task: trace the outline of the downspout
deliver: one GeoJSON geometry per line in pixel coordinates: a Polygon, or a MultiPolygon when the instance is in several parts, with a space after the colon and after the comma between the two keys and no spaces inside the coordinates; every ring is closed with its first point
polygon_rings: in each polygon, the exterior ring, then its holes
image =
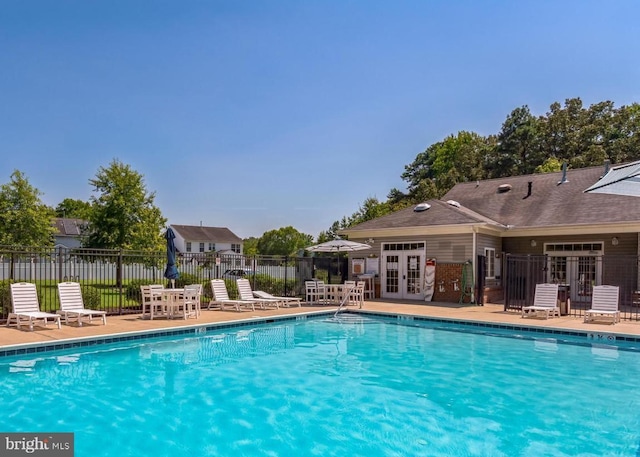
{"type": "Polygon", "coordinates": [[[476,282],[475,277],[476,273],[477,251],[477,229],[475,225],[472,228],[472,256],[471,261],[472,271],[471,275],[473,287],[471,288],[471,292],[470,299],[471,303],[475,303],[475,292],[476,282]]]}

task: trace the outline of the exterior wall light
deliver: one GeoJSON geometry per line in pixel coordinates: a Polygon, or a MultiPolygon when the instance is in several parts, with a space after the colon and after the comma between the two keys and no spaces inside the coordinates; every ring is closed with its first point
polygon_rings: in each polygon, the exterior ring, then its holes
{"type": "Polygon", "coordinates": [[[537,243],[535,239],[531,239],[530,243],[531,247],[536,247],[537,245],[537,243]]]}
{"type": "Polygon", "coordinates": [[[619,240],[618,237],[614,237],[611,239],[611,243],[613,246],[617,246],[619,244],[619,240]]]}

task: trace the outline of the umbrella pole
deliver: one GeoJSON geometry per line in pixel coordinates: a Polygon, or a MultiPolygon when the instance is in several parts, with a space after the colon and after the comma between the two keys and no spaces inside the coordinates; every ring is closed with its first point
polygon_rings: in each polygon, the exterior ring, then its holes
{"type": "Polygon", "coordinates": [[[175,279],[171,279],[170,282],[171,283],[171,287],[172,289],[175,288],[175,279]]]}

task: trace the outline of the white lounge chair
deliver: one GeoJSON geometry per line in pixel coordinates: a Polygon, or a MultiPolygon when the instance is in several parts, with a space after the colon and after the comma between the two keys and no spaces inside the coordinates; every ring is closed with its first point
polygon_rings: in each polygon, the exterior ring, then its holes
{"type": "Polygon", "coordinates": [[[82,326],[83,320],[87,320],[91,322],[94,316],[101,318],[103,325],[106,325],[106,311],[86,309],[83,302],[81,287],[79,283],[75,282],[64,282],[58,284],[58,292],[60,307],[58,312],[64,319],[66,325],[70,322],[76,321],[78,326],[82,326]]]}
{"type": "Polygon", "coordinates": [[[58,328],[61,328],[60,315],[40,311],[36,285],[32,283],[15,283],[10,285],[12,308],[12,312],[8,314],[7,325],[9,327],[14,319],[16,325],[19,330],[22,324],[27,323],[32,332],[34,324],[41,323],[45,328],[50,320],[57,324],[58,328]]]}
{"type": "Polygon", "coordinates": [[[217,305],[222,311],[226,305],[233,306],[239,312],[241,307],[248,308],[255,311],[256,300],[247,301],[249,300],[233,300],[229,298],[228,292],[224,280],[220,279],[213,279],[211,282],[211,286],[213,297],[209,304],[208,310],[217,305]]]}
{"type": "Polygon", "coordinates": [[[540,317],[544,316],[546,320],[550,317],[560,316],[560,310],[558,306],[558,284],[541,283],[543,284],[536,284],[534,299],[534,302],[532,306],[527,306],[522,308],[522,317],[540,317]]]}
{"type": "Polygon", "coordinates": [[[267,292],[263,291],[253,291],[253,293],[256,298],[271,299],[276,299],[280,301],[282,305],[287,307],[292,305],[296,305],[301,308],[301,299],[298,297],[291,297],[275,296],[267,292]]]}
{"type": "Polygon", "coordinates": [[[619,287],[617,286],[605,285],[593,286],[591,309],[585,311],[584,322],[605,321],[609,321],[612,325],[620,321],[620,313],[618,308],[619,300],[619,287]]]}
{"type": "Polygon", "coordinates": [[[251,301],[255,301],[262,309],[266,306],[274,306],[278,309],[281,303],[280,299],[258,298],[254,297],[254,296],[249,279],[240,278],[236,279],[239,296],[241,300],[251,301]]]}

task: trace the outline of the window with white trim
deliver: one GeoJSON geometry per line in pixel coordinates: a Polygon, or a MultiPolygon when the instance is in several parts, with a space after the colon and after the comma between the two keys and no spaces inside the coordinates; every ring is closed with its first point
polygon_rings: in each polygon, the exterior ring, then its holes
{"type": "Polygon", "coordinates": [[[192,246],[191,242],[186,242],[186,252],[191,252],[192,248],[192,246]]]}
{"type": "Polygon", "coordinates": [[[484,252],[485,252],[486,264],[485,279],[495,279],[495,248],[485,248],[484,252]]]}

